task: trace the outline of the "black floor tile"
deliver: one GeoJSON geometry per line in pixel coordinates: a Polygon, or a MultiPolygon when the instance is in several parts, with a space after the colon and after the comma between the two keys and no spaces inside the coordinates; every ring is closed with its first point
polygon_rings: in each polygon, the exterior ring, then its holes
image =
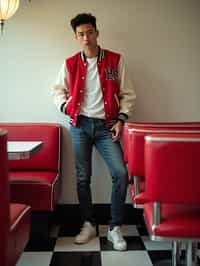
{"type": "Polygon", "coordinates": [[[61,225],[59,231],[58,236],[61,237],[73,236],[77,235],[80,231],[81,225],[76,223],[72,224],[61,225]]]}
{"type": "MultiPolygon", "coordinates": [[[[125,238],[127,242],[127,250],[145,250],[145,247],[141,238],[137,236],[127,236],[123,238],[125,238]]],[[[113,246],[111,242],[106,239],[108,238],[104,237],[100,237],[100,249],[103,251],[108,251],[113,250],[113,246]]]]}
{"type": "Polygon", "coordinates": [[[131,205],[126,204],[125,207],[125,211],[124,224],[133,224],[137,225],[142,223],[140,222],[143,222],[143,209],[139,209],[135,208],[131,205]]]}
{"type": "Polygon", "coordinates": [[[101,266],[101,259],[100,252],[54,252],[54,253],[51,260],[50,266],[101,266]]]}
{"type": "Polygon", "coordinates": [[[31,238],[28,243],[25,249],[25,251],[53,251],[54,249],[54,247],[56,242],[56,238],[31,238]]]}
{"type": "MultiPolygon", "coordinates": [[[[171,251],[157,250],[153,250],[155,251],[148,251],[148,253],[150,257],[153,264],[153,265],[157,265],[157,264],[165,266],[165,265],[169,265],[169,260],[170,262],[172,258],[172,254],[171,251]]],[[[185,250],[182,250],[180,258],[181,260],[181,265],[185,266],[185,250]]],[[[197,265],[200,265],[200,260],[198,256],[197,259],[197,265]]]]}
{"type": "Polygon", "coordinates": [[[171,251],[167,250],[159,250],[154,251],[148,251],[148,253],[153,264],[154,265],[159,262],[163,261],[163,265],[165,265],[164,262],[166,260],[171,260],[171,251]]]}
{"type": "Polygon", "coordinates": [[[144,224],[142,225],[138,225],[137,227],[138,233],[139,231],[140,236],[148,236],[149,235],[145,225],[144,224]]]}

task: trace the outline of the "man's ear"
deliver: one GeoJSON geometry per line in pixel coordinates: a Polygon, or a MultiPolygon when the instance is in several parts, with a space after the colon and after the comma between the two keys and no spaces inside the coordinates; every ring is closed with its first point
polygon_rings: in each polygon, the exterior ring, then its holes
{"type": "Polygon", "coordinates": [[[97,36],[98,38],[99,36],[99,30],[96,30],[97,36]]]}

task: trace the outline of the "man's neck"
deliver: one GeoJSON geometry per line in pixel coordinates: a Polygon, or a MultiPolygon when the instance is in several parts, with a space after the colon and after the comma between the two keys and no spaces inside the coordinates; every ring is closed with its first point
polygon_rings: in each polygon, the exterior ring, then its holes
{"type": "Polygon", "coordinates": [[[87,49],[84,50],[85,56],[88,58],[93,58],[97,56],[99,51],[99,47],[97,45],[96,47],[87,49]]]}

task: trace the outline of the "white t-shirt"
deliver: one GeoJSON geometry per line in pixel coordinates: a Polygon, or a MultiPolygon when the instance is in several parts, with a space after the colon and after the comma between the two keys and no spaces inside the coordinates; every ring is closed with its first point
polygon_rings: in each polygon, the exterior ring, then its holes
{"type": "Polygon", "coordinates": [[[87,58],[87,64],[88,62],[87,70],[87,74],[86,78],[84,94],[82,103],[81,105],[80,114],[90,117],[103,119],[105,118],[105,114],[103,101],[103,97],[100,83],[98,70],[97,67],[97,57],[93,57],[95,58],[87,58]]]}

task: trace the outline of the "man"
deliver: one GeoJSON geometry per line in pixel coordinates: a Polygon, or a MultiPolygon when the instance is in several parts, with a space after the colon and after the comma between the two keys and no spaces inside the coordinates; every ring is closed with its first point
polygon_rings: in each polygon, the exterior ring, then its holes
{"type": "Polygon", "coordinates": [[[101,48],[97,45],[97,40],[99,32],[96,27],[96,18],[90,14],[84,13],[78,15],[71,20],[71,25],[74,31],[76,40],[80,43],[82,51],[65,60],[59,73],[57,81],[53,89],[55,103],[59,109],[70,117],[71,121],[70,131],[75,159],[77,182],[77,191],[80,204],[81,215],[83,220],[83,226],[80,232],[75,238],[75,243],[80,244],[86,243],[91,239],[96,236],[95,223],[93,212],[90,186],[92,149],[94,145],[104,159],[110,171],[112,178],[111,217],[111,221],[108,233],[108,240],[113,243],[113,248],[117,250],[126,250],[127,246],[126,242],[121,233],[121,226],[123,222],[125,202],[128,180],[128,176],[126,167],[123,161],[122,150],[119,142],[124,123],[131,111],[136,97],[135,92],[129,79],[127,73],[123,59],[121,55],[101,48]]]}

